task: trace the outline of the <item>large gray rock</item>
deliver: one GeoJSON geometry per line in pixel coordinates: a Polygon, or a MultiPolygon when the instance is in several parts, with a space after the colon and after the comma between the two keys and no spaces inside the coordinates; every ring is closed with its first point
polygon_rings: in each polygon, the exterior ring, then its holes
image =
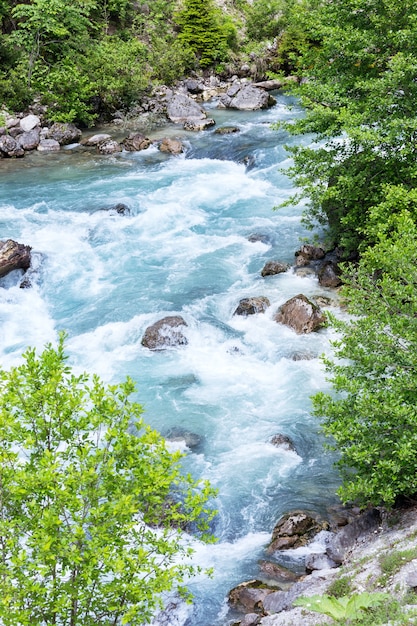
{"type": "Polygon", "coordinates": [[[367,511],[342,528],[334,537],[327,548],[326,553],[331,559],[337,563],[343,563],[346,555],[355,545],[358,539],[375,532],[379,527],[381,523],[381,514],[379,510],[374,508],[367,511]]]}
{"type": "Polygon", "coordinates": [[[5,241],[0,241],[0,278],[6,275],[10,272],[17,269],[22,269],[26,271],[30,266],[31,260],[31,247],[19,243],[13,240],[9,239],[5,241]]]}
{"type": "Polygon", "coordinates": [[[276,551],[286,549],[299,547],[307,544],[319,532],[328,528],[328,523],[317,514],[300,510],[296,510],[284,515],[277,523],[272,534],[272,539],[267,551],[270,554],[276,551]]]}
{"type": "Polygon", "coordinates": [[[176,93],[167,101],[167,116],[173,123],[185,123],[188,119],[197,120],[205,119],[207,117],[205,111],[200,105],[187,95],[182,93],[176,93]]]}
{"type": "Polygon", "coordinates": [[[21,129],[25,132],[29,132],[30,131],[40,124],[40,118],[35,115],[31,114],[24,117],[20,120],[20,125],[21,129]]]}
{"type": "Polygon", "coordinates": [[[82,131],[76,127],[74,123],[67,123],[55,122],[51,127],[48,132],[48,138],[57,141],[61,145],[67,145],[72,143],[76,143],[80,140],[82,135],[82,131]]]}
{"type": "Polygon", "coordinates": [[[16,140],[18,144],[23,150],[28,151],[36,149],[39,144],[40,140],[40,132],[38,128],[35,128],[29,131],[19,134],[16,140]]]}
{"type": "Polygon", "coordinates": [[[187,324],[181,316],[167,316],[147,328],[142,339],[141,344],[151,350],[163,350],[169,347],[184,345],[188,343],[187,339],[183,333],[183,328],[187,326],[187,324]]]}
{"type": "Polygon", "coordinates": [[[221,103],[228,108],[240,110],[254,110],[265,109],[275,104],[276,100],[272,96],[262,89],[257,88],[252,85],[245,84],[243,85],[233,85],[220,100],[221,103]]]}
{"type": "Polygon", "coordinates": [[[286,325],[293,329],[298,334],[305,334],[316,331],[326,324],[326,319],[319,307],[312,302],[304,294],[298,294],[289,300],[280,307],[274,317],[275,321],[286,325]]]}
{"type": "Polygon", "coordinates": [[[19,145],[15,139],[9,135],[2,135],[0,138],[0,155],[7,157],[20,157],[24,155],[24,151],[19,145]]]}
{"type": "Polygon", "coordinates": [[[239,315],[244,316],[253,315],[259,313],[264,313],[269,306],[270,306],[270,302],[268,298],[263,296],[255,297],[244,298],[239,301],[239,304],[234,313],[234,315],[239,315]]]}
{"type": "Polygon", "coordinates": [[[41,139],[37,147],[37,150],[42,152],[53,151],[58,151],[60,150],[60,146],[59,142],[54,139],[41,139]]]}

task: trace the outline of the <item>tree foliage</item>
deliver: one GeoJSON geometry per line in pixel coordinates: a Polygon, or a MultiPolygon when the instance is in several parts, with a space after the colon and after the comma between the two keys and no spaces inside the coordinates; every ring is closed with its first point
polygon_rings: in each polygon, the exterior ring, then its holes
{"type": "Polygon", "coordinates": [[[235,28],[229,17],[225,15],[214,5],[213,0],[184,0],[183,6],[175,15],[175,22],[179,29],[178,39],[195,54],[201,67],[206,67],[214,63],[225,59],[229,48],[236,36],[235,28]]]}
{"type": "Polygon", "coordinates": [[[319,4],[309,17],[315,24],[317,45],[304,48],[302,62],[306,79],[297,91],[307,108],[306,116],[288,129],[295,133],[312,133],[320,143],[315,147],[293,149],[295,163],[292,174],[296,183],[311,203],[306,218],[312,224],[329,224],[329,236],[333,243],[341,244],[348,253],[357,249],[362,242],[367,246],[365,231],[370,208],[383,201],[383,184],[402,185],[411,190],[416,184],[416,168],[417,124],[415,114],[417,103],[417,86],[415,79],[417,68],[417,6],[410,0],[336,0],[319,4]]]}
{"type": "Polygon", "coordinates": [[[175,588],[186,598],[185,580],[197,571],[190,561],[191,551],[181,539],[184,528],[209,541],[208,524],[214,513],[205,504],[213,493],[208,484],[199,484],[180,472],[179,455],[168,452],[160,435],[143,423],[141,405],[129,400],[135,386],[129,378],[122,384],[105,386],[96,375],[75,375],[67,364],[62,334],[57,349],[48,344],[38,357],[33,348],[26,351],[22,365],[0,373],[0,577],[1,581],[0,620],[4,626],[35,625],[89,626],[95,624],[144,624],[161,602],[161,593],[175,588]]]}
{"type": "Polygon", "coordinates": [[[384,187],[385,201],[370,210],[368,234],[376,243],[363,252],[360,263],[346,275],[347,285],[344,290],[353,318],[348,321],[333,320],[342,337],[335,345],[336,360],[326,360],[326,366],[335,394],[318,393],[313,399],[316,414],[324,418],[323,426],[325,433],[332,437],[341,456],[339,463],[343,479],[340,495],[345,502],[351,500],[366,503],[393,505],[399,496],[413,496],[417,491],[417,276],[417,190],[409,191],[403,187],[384,187]]]}

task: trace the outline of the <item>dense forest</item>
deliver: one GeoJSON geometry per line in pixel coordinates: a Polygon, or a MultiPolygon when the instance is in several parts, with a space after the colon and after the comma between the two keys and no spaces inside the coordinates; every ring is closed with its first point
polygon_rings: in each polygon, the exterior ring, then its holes
{"type": "Polygon", "coordinates": [[[287,40],[289,31],[286,27],[293,19],[294,7],[299,8],[297,0],[227,0],[221,9],[213,0],[151,0],[76,0],[33,0],[24,3],[13,0],[2,0],[0,4],[0,25],[2,32],[0,47],[0,102],[13,110],[22,110],[36,98],[47,105],[49,119],[59,121],[74,121],[90,125],[100,117],[105,118],[118,109],[126,110],[137,102],[157,84],[170,83],[193,71],[209,70],[220,73],[233,69],[233,64],[250,58],[250,54],[262,57],[275,37],[283,40],[283,57],[271,60],[272,70],[286,69],[293,51],[287,40]]]}

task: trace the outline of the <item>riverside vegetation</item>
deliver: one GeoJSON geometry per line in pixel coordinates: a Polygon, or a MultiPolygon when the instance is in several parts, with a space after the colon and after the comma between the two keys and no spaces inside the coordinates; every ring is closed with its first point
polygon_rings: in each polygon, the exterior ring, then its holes
{"type": "MultiPolygon", "coordinates": [[[[214,2],[202,1],[131,3],[127,0],[75,2],[35,0],[25,4],[1,0],[0,9],[2,31],[0,101],[12,109],[23,109],[37,97],[47,108],[49,120],[76,121],[89,125],[121,108],[130,108],[155,83],[172,81],[185,73],[210,68],[222,71],[276,41],[268,68],[271,73],[296,73],[301,79],[293,91],[307,108],[305,117],[286,127],[293,133],[314,134],[316,146],[290,149],[295,163],[290,173],[298,187],[308,203],[304,219],[315,229],[322,228],[328,249],[338,247],[345,261],[343,292],[351,320],[331,320],[341,334],[335,345],[335,359],[325,362],[334,393],[314,396],[314,409],[332,446],[339,451],[343,482],[339,493],[343,501],[392,507],[401,498],[413,499],[417,491],[417,300],[416,291],[417,235],[416,148],[417,72],[417,7],[409,0],[260,1],[226,1],[222,12],[214,2]]],[[[2,561],[3,573],[11,587],[31,580],[37,550],[43,553],[42,571],[49,580],[55,621],[60,610],[69,611],[66,624],[100,623],[72,617],[80,599],[72,591],[73,606],[66,606],[58,585],[70,585],[71,576],[63,581],[56,578],[63,567],[91,580],[79,567],[78,539],[87,550],[89,533],[83,526],[80,538],[66,539],[65,550],[75,550],[75,562],[58,562],[55,550],[62,521],[56,508],[61,492],[58,488],[50,519],[45,495],[30,492],[28,502],[23,497],[33,484],[30,462],[21,472],[28,484],[10,482],[10,504],[5,509],[7,522],[19,526],[27,506],[42,510],[49,533],[43,537],[33,525],[36,516],[29,518],[31,549],[22,554],[18,544],[8,546],[11,558],[2,561]]],[[[22,395],[3,386],[2,416],[8,436],[3,453],[6,464],[19,460],[7,441],[35,450],[33,438],[16,420],[22,395]]],[[[86,393],[56,395],[47,376],[46,389],[65,412],[86,393]]],[[[33,456],[46,476],[56,461],[43,446],[43,456],[33,456]]],[[[126,392],[113,390],[112,408],[125,403],[126,392]]],[[[43,587],[32,579],[34,597],[41,608],[43,587]]],[[[112,607],[118,592],[110,591],[99,611],[112,607]]],[[[32,400],[21,409],[21,415],[34,415],[32,400]]],[[[138,600],[147,603],[149,615],[156,599],[142,596],[138,600]]],[[[39,367],[32,352],[28,352],[27,367],[39,367]]],[[[21,623],[34,623],[25,605],[21,623]]],[[[164,585],[157,576],[154,591],[160,591],[164,585]]],[[[34,374],[22,369],[23,383],[34,374]]],[[[116,623],[123,611],[118,606],[112,623],[116,623]]],[[[191,518],[203,509],[196,503],[191,518]]],[[[178,570],[173,577],[181,582],[183,572],[178,570]]],[[[6,612],[9,595],[1,599],[6,612]]],[[[4,381],[17,374],[2,373],[4,381]]],[[[76,458],[78,448],[67,448],[76,458]]],[[[40,391],[36,384],[33,390],[38,399],[40,391]]]]}

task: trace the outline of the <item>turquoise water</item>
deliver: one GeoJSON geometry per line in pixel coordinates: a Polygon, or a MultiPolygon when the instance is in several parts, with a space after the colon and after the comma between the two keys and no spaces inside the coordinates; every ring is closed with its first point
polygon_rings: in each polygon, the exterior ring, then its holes
{"type": "Polygon", "coordinates": [[[298,276],[291,271],[263,279],[260,272],[266,261],[274,259],[291,263],[305,233],[300,221],[301,208],[272,209],[294,191],[284,171],[290,163],[283,143],[296,140],[270,128],[270,123],[302,114],[287,98],[279,95],[277,105],[268,111],[245,113],[218,110],[211,103],[209,113],[219,125],[238,125],[241,133],[219,136],[213,130],[192,134],[170,126],[162,131],[181,137],[188,149],[179,157],[163,155],[154,147],[139,153],[125,153],[108,157],[66,150],[57,155],[31,155],[20,161],[1,161],[0,211],[1,239],[11,238],[32,246],[35,268],[30,274],[32,289],[19,289],[17,273],[0,280],[1,362],[4,368],[16,363],[27,345],[41,348],[63,328],[69,333],[67,348],[73,367],[97,373],[108,382],[120,381],[129,374],[138,384],[137,399],[145,406],[145,419],[164,434],[175,428],[199,434],[202,443],[192,452],[182,441],[172,444],[186,452],[185,465],[197,477],[208,478],[219,491],[216,506],[220,512],[213,528],[220,541],[214,546],[196,545],[196,563],[214,568],[214,578],[199,577],[190,583],[196,601],[190,607],[173,600],[168,612],[155,619],[155,625],[219,626],[230,622],[225,597],[232,586],[256,575],[273,527],[280,515],[295,506],[323,511],[332,498],[336,482],[329,455],[324,454],[316,420],[311,416],[310,395],[326,384],[318,356],[329,349],[330,330],[301,337],[273,321],[273,313],[285,300],[301,292],[308,296],[323,293],[315,278],[298,276]],[[145,327],[168,314],[181,314],[187,322],[188,346],[155,353],[140,346],[145,327]],[[266,313],[244,318],[232,315],[242,297],[266,295],[272,304],[266,313]],[[297,452],[281,450],[267,442],[277,432],[291,436],[297,452]],[[130,215],[119,215],[107,209],[121,201],[130,208],[130,215]],[[293,361],[292,354],[302,351],[314,355],[310,360],[293,361]],[[250,156],[250,169],[242,162],[250,156]]]}

